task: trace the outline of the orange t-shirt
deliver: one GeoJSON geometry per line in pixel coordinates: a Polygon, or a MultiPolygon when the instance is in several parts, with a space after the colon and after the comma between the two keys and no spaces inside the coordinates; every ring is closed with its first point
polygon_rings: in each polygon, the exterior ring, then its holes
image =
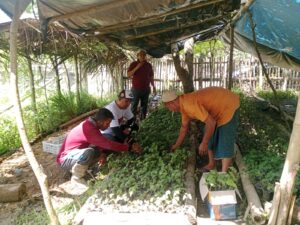
{"type": "Polygon", "coordinates": [[[234,112],[239,108],[240,103],[239,96],[228,90],[220,87],[209,87],[190,93],[179,96],[180,111],[182,116],[182,124],[189,119],[197,119],[204,122],[209,114],[216,120],[218,126],[223,125],[230,121],[233,116],[234,112]]]}

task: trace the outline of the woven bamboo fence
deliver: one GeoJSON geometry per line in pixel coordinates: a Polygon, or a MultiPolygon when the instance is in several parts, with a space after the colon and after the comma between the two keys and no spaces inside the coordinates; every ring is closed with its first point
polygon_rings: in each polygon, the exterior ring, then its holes
{"type": "MultiPolygon", "coordinates": [[[[217,86],[226,87],[228,80],[228,58],[218,58],[212,61],[209,57],[204,59],[194,59],[194,86],[196,90],[211,86],[217,86]]],[[[271,90],[262,72],[262,68],[258,61],[258,60],[249,59],[247,60],[235,60],[234,63],[233,78],[234,86],[244,91],[263,90],[271,90]]],[[[157,90],[160,92],[166,89],[174,88],[181,90],[182,86],[180,81],[176,73],[172,59],[152,59],[151,62],[154,72],[154,79],[157,90]]],[[[266,67],[272,82],[277,90],[282,90],[284,91],[289,90],[300,91],[300,73],[295,71],[266,64],[266,67]]],[[[122,67],[123,87],[129,89],[131,88],[131,81],[126,76],[128,66],[127,64],[122,67]]]]}

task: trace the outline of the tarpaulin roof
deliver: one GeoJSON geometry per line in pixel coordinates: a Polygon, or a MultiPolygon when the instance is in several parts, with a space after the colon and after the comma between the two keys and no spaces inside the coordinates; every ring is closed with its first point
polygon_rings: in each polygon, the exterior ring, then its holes
{"type": "MultiPolygon", "coordinates": [[[[145,49],[151,55],[155,57],[160,57],[167,53],[171,53],[171,44],[192,36],[196,36],[196,40],[204,40],[215,36],[229,21],[232,16],[232,11],[239,8],[240,4],[240,0],[37,0],[39,15],[45,29],[49,23],[55,22],[60,24],[70,31],[83,36],[96,36],[101,40],[111,42],[115,42],[124,47],[128,47],[133,46],[145,49]]],[[[0,7],[11,16],[14,8],[10,7],[15,4],[15,1],[7,0],[2,0],[0,7]]]]}
{"type": "MultiPolygon", "coordinates": [[[[255,0],[249,8],[255,27],[256,41],[261,55],[264,61],[272,63],[282,67],[291,68],[300,72],[300,27],[298,19],[300,15],[300,0],[255,0]]],[[[234,27],[235,47],[252,54],[256,55],[253,43],[253,34],[248,14],[245,13],[235,22],[234,27]]],[[[227,40],[229,43],[229,32],[227,32],[227,40]]]]}
{"type": "MultiPolygon", "coordinates": [[[[0,3],[0,9],[4,12],[11,18],[13,17],[14,11],[14,7],[16,4],[17,0],[1,0],[0,3]]],[[[22,13],[23,12],[31,1],[32,0],[21,0],[23,1],[19,1],[19,9],[22,13]]]]}
{"type": "MultiPolygon", "coordinates": [[[[171,44],[195,35],[196,40],[204,40],[214,36],[223,29],[230,19],[233,10],[239,7],[240,0],[114,0],[38,0],[39,13],[45,28],[48,23],[55,22],[76,33],[83,36],[97,36],[101,41],[116,42],[124,47],[133,46],[145,49],[153,56],[158,57],[171,52],[171,44]]],[[[300,0],[248,0],[252,3],[249,9],[253,17],[258,48],[263,60],[282,67],[291,68],[300,72],[300,27],[297,20],[300,10],[300,0]]],[[[235,46],[241,50],[257,55],[253,45],[252,31],[248,16],[245,12],[235,23],[235,46]]],[[[0,8],[10,16],[14,15],[12,10],[17,0],[0,0],[0,8]]],[[[19,1],[23,10],[30,0],[19,1]]],[[[228,31],[223,38],[229,42],[228,31]]]]}
{"type": "Polygon", "coordinates": [[[81,35],[95,35],[101,40],[106,40],[110,42],[115,42],[124,47],[134,46],[145,49],[149,54],[155,57],[160,57],[167,53],[171,53],[171,44],[192,36],[197,35],[197,40],[203,40],[215,36],[228,22],[231,17],[231,13],[234,9],[239,8],[240,0],[136,0],[64,0],[39,0],[38,4],[40,15],[40,19],[46,23],[50,23],[55,21],[59,23],[67,29],[81,35]]]}

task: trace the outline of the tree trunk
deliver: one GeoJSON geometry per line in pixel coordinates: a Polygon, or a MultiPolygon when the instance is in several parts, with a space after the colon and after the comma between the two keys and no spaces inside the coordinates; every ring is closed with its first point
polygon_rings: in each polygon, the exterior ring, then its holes
{"type": "Polygon", "coordinates": [[[14,11],[14,16],[10,28],[10,63],[11,61],[10,70],[10,76],[11,88],[13,92],[13,98],[16,121],[21,140],[28,160],[39,183],[43,196],[44,203],[52,224],[55,225],[60,225],[58,218],[54,209],[53,208],[50,196],[48,187],[47,176],[43,172],[42,167],[38,163],[32,150],[25,130],[24,123],[22,116],[21,107],[19,96],[18,86],[17,67],[17,35],[19,18],[21,14],[19,7],[19,0],[17,0],[14,11]]]}
{"type": "Polygon", "coordinates": [[[175,69],[179,78],[182,82],[184,94],[185,93],[193,92],[194,91],[193,76],[193,55],[192,48],[193,44],[193,40],[192,38],[187,41],[188,42],[185,46],[186,53],[185,56],[185,61],[187,65],[188,70],[187,70],[181,66],[181,63],[178,52],[174,55],[172,56],[173,58],[175,69]]]}
{"type": "Polygon", "coordinates": [[[81,81],[82,86],[82,90],[86,92],[87,94],[88,92],[88,80],[87,71],[83,68],[80,66],[81,70],[82,80],[81,78],[82,83],[81,81]]]}
{"type": "Polygon", "coordinates": [[[115,65],[109,65],[108,68],[113,81],[113,90],[114,90],[118,93],[120,90],[121,92],[118,78],[118,72],[117,74],[115,65]]]}
{"type": "Polygon", "coordinates": [[[57,93],[61,95],[61,91],[60,78],[58,67],[59,66],[58,63],[57,56],[54,56],[54,58],[50,58],[53,66],[54,72],[55,70],[56,80],[56,85],[57,93]]]}
{"type": "Polygon", "coordinates": [[[229,74],[228,78],[229,76],[228,83],[228,89],[231,90],[233,86],[233,82],[232,78],[233,72],[233,59],[234,43],[234,27],[235,26],[231,25],[230,32],[230,52],[229,65],[229,69],[228,76],[229,74]]]}
{"type": "Polygon", "coordinates": [[[195,122],[191,122],[190,127],[191,125],[191,131],[190,142],[192,146],[188,151],[189,151],[189,156],[187,160],[187,168],[185,177],[185,181],[186,191],[188,195],[188,196],[185,201],[185,205],[186,211],[185,213],[188,217],[189,224],[193,225],[198,223],[197,222],[197,202],[196,197],[195,176],[196,158],[196,154],[198,147],[199,142],[198,144],[197,138],[198,130],[197,126],[195,122]]]}
{"type": "Polygon", "coordinates": [[[63,66],[64,66],[66,72],[67,84],[68,88],[68,92],[71,93],[71,83],[69,75],[70,77],[70,75],[66,66],[65,62],[63,62],[63,66]]]}
{"type": "MultiPolygon", "coordinates": [[[[43,76],[42,70],[40,64],[39,66],[39,71],[41,78],[43,81],[43,85],[45,98],[47,106],[49,105],[47,93],[46,80],[46,72],[45,72],[43,76]]],[[[46,71],[46,69],[44,70],[46,71]]]]}
{"type": "Polygon", "coordinates": [[[279,186],[280,192],[280,199],[273,199],[273,205],[278,205],[278,209],[272,208],[273,211],[278,210],[278,213],[274,216],[278,219],[276,219],[276,225],[284,225],[288,222],[289,209],[291,206],[292,192],[295,182],[297,172],[299,167],[300,159],[300,153],[299,149],[300,143],[300,93],[298,99],[298,103],[293,128],[291,135],[288,149],[283,170],[282,173],[279,186]]]}
{"type": "MultiPolygon", "coordinates": [[[[35,89],[34,74],[32,68],[32,63],[29,54],[27,54],[27,60],[29,72],[30,83],[30,87],[31,93],[30,92],[31,98],[31,103],[32,109],[35,115],[37,115],[36,97],[35,89]]],[[[36,134],[38,135],[40,131],[39,129],[38,122],[35,118],[35,126],[34,124],[36,134]]]]}
{"type": "Polygon", "coordinates": [[[76,84],[76,95],[77,103],[81,102],[80,101],[80,77],[78,69],[78,59],[77,55],[74,55],[75,72],[76,84]]]}

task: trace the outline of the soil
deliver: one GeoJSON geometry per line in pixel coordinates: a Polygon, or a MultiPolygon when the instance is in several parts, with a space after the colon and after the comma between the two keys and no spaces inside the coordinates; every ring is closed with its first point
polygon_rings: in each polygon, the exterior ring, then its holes
{"type": "MultiPolygon", "coordinates": [[[[26,209],[30,206],[34,207],[38,212],[43,206],[41,191],[39,185],[25,154],[24,150],[21,148],[9,155],[0,156],[0,184],[8,184],[25,183],[27,192],[27,194],[22,201],[9,203],[0,203],[0,225],[8,225],[13,224],[13,220],[17,215],[20,212],[26,209]]],[[[31,146],[37,160],[39,164],[41,164],[48,179],[50,192],[57,190],[59,185],[67,181],[64,171],[60,168],[56,162],[56,155],[49,153],[43,151],[42,142],[41,141],[31,146]]],[[[45,138],[46,139],[57,137],[64,134],[67,131],[59,131],[45,138]]],[[[62,198],[54,198],[53,205],[61,204],[62,198]]]]}

